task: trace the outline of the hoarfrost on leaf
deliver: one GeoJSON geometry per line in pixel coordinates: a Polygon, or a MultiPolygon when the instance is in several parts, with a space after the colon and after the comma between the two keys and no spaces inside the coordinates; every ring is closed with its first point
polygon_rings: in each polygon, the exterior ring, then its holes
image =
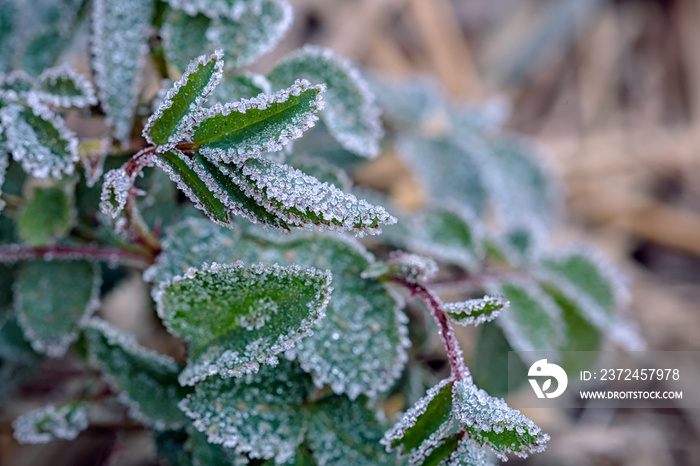
{"type": "Polygon", "coordinates": [[[325,309],[332,290],[330,273],[310,268],[254,265],[249,268],[239,262],[229,265],[205,264],[199,269],[190,268],[184,276],[174,276],[172,283],[164,282],[156,294],[159,315],[168,329],[188,342],[190,351],[187,366],[178,378],[183,385],[191,385],[217,373],[222,377],[235,377],[259,370],[261,364],[276,364],[278,354],[289,349],[301,339],[311,334],[313,328],[325,315],[325,309]]]}
{"type": "Polygon", "coordinates": [[[87,406],[81,403],[68,403],[59,406],[48,405],[20,416],[13,421],[14,437],[19,443],[28,444],[37,444],[46,443],[56,440],[73,440],[84,430],[88,427],[87,406]]]}
{"type": "Polygon", "coordinates": [[[183,10],[190,15],[194,15],[198,13],[202,13],[214,18],[221,16],[225,16],[235,20],[240,18],[245,12],[250,11],[260,13],[263,4],[265,0],[173,0],[166,0],[172,8],[183,10]]]}
{"type": "Polygon", "coordinates": [[[324,83],[327,87],[327,107],[321,116],[331,133],[344,148],[360,156],[372,158],[379,154],[379,143],[384,134],[381,126],[379,109],[374,102],[374,98],[364,80],[350,62],[338,56],[332,50],[311,46],[307,46],[285,58],[269,73],[268,77],[274,86],[287,86],[296,79],[305,78],[314,83],[324,83]]]}
{"type": "Polygon", "coordinates": [[[247,453],[250,458],[274,459],[279,464],[291,459],[305,435],[308,415],[303,405],[312,388],[309,378],[293,362],[281,360],[278,366],[263,368],[257,373],[234,378],[211,377],[196,385],[193,393],[187,396],[180,404],[180,408],[192,419],[194,427],[207,435],[209,442],[233,448],[240,453],[247,453]]]}
{"type": "Polygon", "coordinates": [[[68,108],[73,107],[83,108],[97,104],[97,100],[93,86],[86,78],[75,71],[66,63],[58,67],[48,69],[41,73],[37,79],[37,90],[36,95],[39,100],[51,106],[68,108]]]}
{"type": "Polygon", "coordinates": [[[452,322],[462,326],[472,325],[477,326],[483,323],[492,321],[499,316],[501,312],[507,309],[510,305],[509,301],[497,296],[488,296],[478,299],[473,299],[462,302],[450,303],[445,304],[445,311],[452,322]]]}
{"type": "Polygon", "coordinates": [[[108,122],[112,127],[117,140],[124,146],[128,146],[134,120],[140,81],[139,77],[147,48],[147,41],[151,26],[155,2],[136,0],[94,0],[92,11],[93,32],[92,37],[92,64],[101,105],[108,117],[108,122]]]}
{"type": "Polygon", "coordinates": [[[316,113],[323,108],[324,102],[321,96],[326,87],[322,85],[311,86],[307,80],[297,80],[292,86],[271,95],[263,94],[253,98],[225,104],[217,104],[199,113],[192,126],[192,141],[203,155],[213,161],[230,163],[244,160],[251,157],[258,157],[263,152],[272,152],[280,150],[291,141],[302,136],[305,131],[312,127],[317,119],[316,113]]]}
{"type": "Polygon", "coordinates": [[[38,100],[38,96],[31,94],[27,97],[27,106],[12,105],[0,108],[0,123],[4,130],[7,147],[16,161],[21,163],[24,170],[37,178],[46,178],[50,176],[59,180],[64,174],[69,175],[73,173],[75,164],[79,159],[77,148],[78,142],[74,134],[66,128],[63,119],[38,100]]]}
{"type": "Polygon", "coordinates": [[[96,264],[84,261],[29,261],[22,265],[15,287],[15,312],[26,337],[37,352],[46,354],[52,357],[62,357],[70,345],[78,336],[79,326],[98,306],[99,289],[101,282],[96,264]]]}
{"type": "Polygon", "coordinates": [[[84,329],[90,360],[102,370],[106,379],[112,387],[120,391],[119,400],[127,406],[131,417],[157,429],[180,428],[187,419],[177,407],[177,403],[189,392],[178,384],[177,376],[181,369],[180,365],[172,358],[141,346],[132,335],[124,333],[104,320],[93,318],[85,323],[84,329]]]}
{"type": "Polygon", "coordinates": [[[112,218],[116,218],[125,206],[133,184],[133,179],[126,171],[123,167],[111,170],[105,174],[100,200],[100,209],[102,213],[112,218]]]}
{"type": "Polygon", "coordinates": [[[422,256],[417,254],[407,253],[399,251],[395,251],[390,254],[390,258],[387,262],[388,269],[386,273],[390,275],[400,277],[414,283],[427,281],[436,275],[438,271],[438,267],[435,261],[431,258],[422,256]]]}

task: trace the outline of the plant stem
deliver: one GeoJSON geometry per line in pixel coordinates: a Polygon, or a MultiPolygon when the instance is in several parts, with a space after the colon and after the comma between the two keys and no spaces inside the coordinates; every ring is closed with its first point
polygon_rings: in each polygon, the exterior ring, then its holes
{"type": "Polygon", "coordinates": [[[39,247],[34,248],[17,245],[0,246],[0,263],[10,263],[30,259],[53,260],[75,260],[79,259],[112,262],[117,262],[142,268],[146,268],[153,263],[153,257],[146,252],[140,253],[133,251],[126,251],[122,249],[101,247],[93,245],[72,246],[66,245],[39,247]]]}
{"type": "Polygon", "coordinates": [[[438,331],[442,339],[448,358],[451,370],[451,375],[454,380],[462,380],[468,378],[468,374],[463,361],[462,352],[453,330],[448,320],[441,301],[432,291],[421,284],[391,275],[390,280],[403,286],[409,290],[412,295],[417,295],[426,304],[438,326],[438,331]]]}

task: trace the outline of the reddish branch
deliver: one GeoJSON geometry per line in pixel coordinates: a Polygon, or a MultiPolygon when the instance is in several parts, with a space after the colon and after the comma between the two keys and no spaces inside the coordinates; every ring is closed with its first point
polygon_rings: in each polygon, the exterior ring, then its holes
{"type": "Polygon", "coordinates": [[[400,277],[393,276],[389,279],[407,288],[410,291],[412,296],[418,296],[426,304],[437,324],[439,333],[443,341],[451,369],[452,378],[455,380],[461,380],[467,378],[467,375],[462,356],[462,352],[453,330],[448,320],[441,301],[431,290],[420,284],[400,277]]]}

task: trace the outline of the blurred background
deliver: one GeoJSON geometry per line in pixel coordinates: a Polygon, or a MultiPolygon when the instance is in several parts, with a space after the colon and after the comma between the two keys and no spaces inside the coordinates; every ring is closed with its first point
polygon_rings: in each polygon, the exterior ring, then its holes
{"type": "MultiPolygon", "coordinates": [[[[630,313],[639,323],[650,350],[700,350],[700,144],[700,0],[295,0],[296,20],[291,32],[270,58],[270,62],[305,42],[328,46],[374,72],[401,77],[418,74],[435,78],[452,98],[474,104],[494,103],[511,108],[505,127],[533,138],[543,147],[550,166],[562,178],[566,193],[567,215],[556,230],[555,242],[583,239],[600,247],[629,276],[632,289],[630,313]]],[[[509,464],[576,465],[700,465],[700,409],[686,409],[690,401],[678,403],[677,409],[650,410],[581,410],[576,412],[524,411],[553,436],[546,452],[524,460],[511,459],[509,464]]],[[[392,154],[384,154],[358,174],[360,181],[390,191],[398,202],[410,208],[421,204],[420,188],[392,154]]],[[[689,388],[700,386],[700,367],[686,382],[689,388]]],[[[461,335],[467,354],[474,345],[467,335],[461,335]]]]}

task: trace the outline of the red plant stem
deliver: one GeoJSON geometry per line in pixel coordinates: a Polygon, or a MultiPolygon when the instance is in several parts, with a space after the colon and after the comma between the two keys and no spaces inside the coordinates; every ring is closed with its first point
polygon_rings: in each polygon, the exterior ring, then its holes
{"type": "Polygon", "coordinates": [[[153,257],[146,252],[142,253],[115,248],[98,247],[94,245],[76,246],[56,246],[38,247],[34,248],[16,245],[8,245],[6,246],[0,246],[0,263],[8,263],[31,259],[52,260],[78,260],[76,259],[103,261],[108,262],[117,262],[142,268],[146,268],[153,263],[153,257]]]}
{"type": "Polygon", "coordinates": [[[467,375],[462,356],[462,352],[453,330],[448,320],[441,301],[431,290],[418,283],[407,280],[401,277],[392,276],[390,279],[408,289],[412,295],[417,295],[426,304],[438,326],[438,330],[444,344],[451,370],[451,375],[454,380],[461,380],[467,378],[467,375]]]}

